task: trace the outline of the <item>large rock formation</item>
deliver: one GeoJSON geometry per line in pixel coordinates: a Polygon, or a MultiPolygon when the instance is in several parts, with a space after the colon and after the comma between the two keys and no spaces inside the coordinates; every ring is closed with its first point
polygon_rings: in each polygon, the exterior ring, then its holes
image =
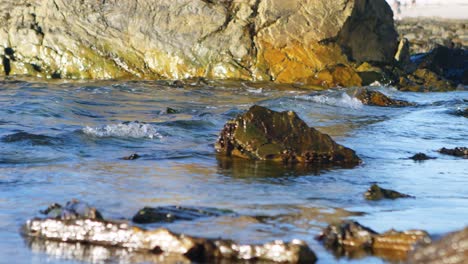
{"type": "Polygon", "coordinates": [[[284,112],[277,112],[258,105],[254,105],[247,112],[233,120],[228,121],[221,132],[215,147],[218,152],[228,156],[234,156],[257,160],[263,160],[278,161],[286,163],[306,163],[311,164],[352,166],[360,163],[360,160],[353,150],[340,145],[333,141],[331,137],[309,126],[292,111],[284,112]]]}
{"type": "Polygon", "coordinates": [[[3,55],[3,74],[24,74],[47,77],[104,79],[122,77],[179,79],[192,77],[229,78],[252,80],[272,80],[283,83],[304,82],[328,86],[339,85],[360,85],[361,81],[351,63],[366,61],[385,63],[392,63],[397,44],[397,35],[393,26],[392,12],[385,0],[340,0],[336,1],[320,0],[177,0],[173,1],[153,0],[126,1],[108,0],[67,1],[63,0],[5,0],[0,3],[0,43],[3,55]]]}

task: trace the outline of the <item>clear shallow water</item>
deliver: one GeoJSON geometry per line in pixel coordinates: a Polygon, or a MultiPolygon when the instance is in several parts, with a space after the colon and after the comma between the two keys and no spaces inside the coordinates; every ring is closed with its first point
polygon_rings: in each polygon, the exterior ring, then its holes
{"type": "MultiPolygon", "coordinates": [[[[172,87],[160,82],[43,83],[39,81],[6,81],[0,82],[0,235],[0,263],[78,263],[83,260],[72,253],[78,249],[65,245],[28,244],[18,233],[23,223],[53,202],[64,203],[73,198],[84,200],[96,207],[108,218],[130,218],[143,206],[176,205],[206,206],[232,210],[242,216],[213,218],[173,223],[166,226],[171,230],[204,237],[223,237],[246,243],[262,243],[276,239],[289,240],[296,238],[305,240],[318,255],[319,263],[342,262],[383,263],[380,259],[370,257],[358,260],[337,259],[325,250],[314,238],[329,222],[348,217],[380,232],[393,228],[401,230],[420,228],[435,236],[462,228],[468,224],[468,160],[440,155],[434,151],[442,147],[468,146],[468,119],[451,114],[457,109],[468,107],[468,92],[434,93],[401,93],[391,88],[378,88],[393,97],[419,103],[417,107],[399,108],[381,108],[363,105],[340,90],[318,92],[267,85],[242,83],[216,83],[200,86],[172,87]],[[330,135],[337,141],[355,150],[365,163],[353,169],[286,168],[280,165],[218,157],[212,148],[224,123],[255,103],[277,110],[294,110],[310,125],[330,135]],[[363,194],[374,181],[382,186],[413,195],[416,199],[374,202],[364,201],[363,194]],[[418,152],[423,152],[438,159],[417,163],[407,158],[418,152]],[[141,155],[140,159],[129,161],[120,159],[133,153],[141,155]],[[167,107],[179,110],[177,114],[166,114],[167,107]]],[[[127,252],[121,253],[118,258],[107,258],[105,248],[96,247],[87,250],[89,257],[84,261],[97,263],[138,261],[127,252]]]]}

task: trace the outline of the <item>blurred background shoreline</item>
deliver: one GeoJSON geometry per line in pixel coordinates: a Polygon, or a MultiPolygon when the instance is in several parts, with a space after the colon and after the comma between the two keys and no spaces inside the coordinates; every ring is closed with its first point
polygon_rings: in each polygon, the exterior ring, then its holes
{"type": "Polygon", "coordinates": [[[464,0],[386,0],[392,8],[395,18],[399,20],[405,18],[425,17],[428,18],[436,18],[464,20],[468,20],[468,1],[464,0]]]}

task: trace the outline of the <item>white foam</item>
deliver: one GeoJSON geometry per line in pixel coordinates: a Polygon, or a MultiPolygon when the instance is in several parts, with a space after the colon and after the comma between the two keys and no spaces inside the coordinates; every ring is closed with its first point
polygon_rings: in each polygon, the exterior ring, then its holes
{"type": "Polygon", "coordinates": [[[368,85],[371,87],[382,87],[383,85],[378,81],[374,81],[374,82],[368,85]]]}
{"type": "Polygon", "coordinates": [[[308,95],[304,95],[296,96],[295,98],[301,99],[318,103],[323,104],[342,107],[348,108],[357,109],[361,108],[363,106],[362,102],[357,99],[357,98],[349,96],[348,94],[343,92],[339,96],[323,95],[316,95],[312,96],[308,95]]]}
{"type": "Polygon", "coordinates": [[[138,138],[148,138],[152,139],[157,138],[162,138],[162,136],[152,125],[143,123],[135,122],[129,122],[131,123],[112,124],[101,127],[95,128],[87,126],[81,130],[85,133],[85,134],[98,137],[115,137],[138,138]]]}

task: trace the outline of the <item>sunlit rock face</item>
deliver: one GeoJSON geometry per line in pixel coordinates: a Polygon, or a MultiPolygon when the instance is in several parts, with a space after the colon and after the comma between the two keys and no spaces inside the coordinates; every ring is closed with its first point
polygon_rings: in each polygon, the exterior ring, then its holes
{"type": "Polygon", "coordinates": [[[392,12],[385,1],[345,0],[332,1],[324,0],[223,0],[187,0],[93,1],[37,0],[31,1],[8,0],[0,2],[0,43],[3,48],[11,48],[14,53],[1,49],[0,53],[4,54],[2,74],[25,74],[45,77],[105,79],[122,77],[180,79],[194,77],[203,77],[219,79],[270,80],[282,83],[303,82],[327,86],[342,85],[360,85],[361,81],[354,70],[353,62],[371,61],[387,63],[392,62],[397,44],[397,35],[393,27],[392,12]]]}

